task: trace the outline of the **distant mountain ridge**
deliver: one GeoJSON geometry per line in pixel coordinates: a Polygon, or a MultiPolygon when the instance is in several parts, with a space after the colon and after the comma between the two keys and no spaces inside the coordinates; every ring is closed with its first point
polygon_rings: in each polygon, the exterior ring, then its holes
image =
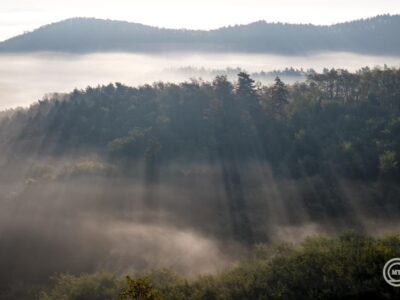
{"type": "Polygon", "coordinates": [[[382,15],[376,17],[327,26],[322,26],[307,24],[268,23],[263,20],[245,25],[230,26],[208,31],[202,30],[170,29],[154,27],[136,23],[88,18],[76,18],[46,25],[35,30],[9,39],[0,43],[0,52],[27,52],[50,51],[73,53],[85,53],[111,51],[144,52],[175,51],[220,51],[290,54],[303,54],[327,51],[343,51],[367,54],[386,55],[400,55],[400,15],[382,15]]]}

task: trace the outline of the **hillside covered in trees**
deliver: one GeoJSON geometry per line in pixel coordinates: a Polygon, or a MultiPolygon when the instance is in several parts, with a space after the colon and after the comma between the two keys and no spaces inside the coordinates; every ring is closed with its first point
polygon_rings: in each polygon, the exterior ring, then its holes
{"type": "MultiPolygon", "coordinates": [[[[105,270],[119,274],[152,269],[165,266],[182,275],[192,276],[225,269],[258,243],[270,244],[279,241],[299,242],[309,235],[322,234],[334,235],[350,229],[361,233],[380,234],[398,229],[400,165],[400,69],[377,68],[356,73],[335,69],[309,74],[306,82],[287,85],[278,78],[269,86],[258,85],[246,72],[239,72],[237,81],[231,82],[219,75],[211,82],[193,80],[179,84],[159,82],[149,85],[132,87],[117,83],[46,97],[29,107],[5,111],[0,114],[0,229],[0,280],[0,291],[6,295],[21,282],[37,285],[47,284],[49,276],[59,273],[77,274],[105,270]]],[[[261,299],[268,294],[270,299],[291,299],[300,293],[306,298],[333,299],[332,285],[337,294],[349,299],[354,295],[376,295],[381,292],[382,284],[370,268],[363,278],[357,268],[362,265],[378,269],[388,253],[394,253],[399,239],[370,240],[362,238],[350,241],[362,244],[353,249],[343,237],[342,240],[317,240],[295,249],[287,249],[215,278],[204,278],[197,282],[170,281],[174,286],[157,285],[157,289],[171,299],[261,299]],[[311,269],[316,259],[317,266],[330,262],[329,277],[314,278],[320,271],[301,276],[304,262],[311,269]],[[354,285],[353,294],[340,289],[342,274],[347,274],[354,285]],[[354,256],[361,265],[350,265],[351,273],[345,272],[340,262],[354,256]],[[294,271],[287,274],[281,263],[294,271]],[[352,252],[343,257],[342,249],[352,252]],[[360,256],[359,248],[367,254],[360,256]]],[[[56,277],[55,287],[42,293],[43,299],[57,299],[60,292],[67,293],[63,284],[97,284],[89,277],[68,277],[56,277]]],[[[123,286],[105,279],[115,292],[123,286]]],[[[396,294],[387,291],[388,299],[396,294]]]]}
{"type": "Polygon", "coordinates": [[[249,75],[243,72],[238,75],[238,82],[232,83],[223,76],[217,76],[213,82],[191,81],[178,84],[156,83],[135,88],[118,83],[75,91],[67,95],[57,95],[41,100],[27,109],[18,109],[3,112],[0,129],[2,151],[10,156],[33,153],[39,155],[61,155],[73,150],[90,151],[111,159],[130,161],[144,159],[162,164],[171,161],[202,161],[213,162],[221,160],[248,161],[252,160],[268,162],[276,175],[290,178],[297,177],[334,174],[353,179],[374,180],[383,177],[397,180],[399,173],[398,159],[400,152],[398,137],[400,126],[400,71],[396,69],[373,69],[357,74],[332,69],[320,74],[309,75],[308,82],[287,86],[277,77],[273,86],[256,85],[249,75]]]}
{"type": "Polygon", "coordinates": [[[47,25],[33,31],[9,39],[0,43],[0,52],[22,52],[53,51],[79,53],[110,51],[145,52],[174,51],[244,52],[288,54],[289,55],[339,51],[379,55],[398,55],[400,48],[400,40],[397,30],[400,24],[400,15],[384,15],[371,18],[327,26],[320,26],[308,24],[294,24],[272,23],[261,21],[245,25],[230,26],[208,31],[194,30],[178,30],[153,27],[140,24],[117,21],[83,18],[70,19],[56,23],[47,25]]]}

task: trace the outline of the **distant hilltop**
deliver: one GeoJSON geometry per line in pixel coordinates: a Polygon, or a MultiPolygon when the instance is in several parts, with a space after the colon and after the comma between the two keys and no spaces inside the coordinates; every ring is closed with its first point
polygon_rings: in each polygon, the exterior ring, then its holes
{"type": "Polygon", "coordinates": [[[308,24],[298,24],[268,23],[263,20],[245,25],[230,26],[208,31],[204,30],[169,29],[153,27],[136,23],[88,18],[76,18],[50,24],[4,41],[0,43],[0,52],[27,52],[50,51],[74,53],[108,52],[113,51],[136,52],[191,51],[269,53],[292,55],[331,51],[343,51],[363,54],[384,55],[400,55],[400,15],[384,15],[375,17],[327,26],[320,26],[308,24]]]}

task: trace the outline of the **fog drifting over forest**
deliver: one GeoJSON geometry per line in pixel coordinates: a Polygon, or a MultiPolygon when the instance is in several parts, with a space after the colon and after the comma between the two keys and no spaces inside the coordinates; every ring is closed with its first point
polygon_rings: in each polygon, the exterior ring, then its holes
{"type": "Polygon", "coordinates": [[[55,160],[28,161],[22,166],[14,163],[9,170],[5,166],[0,173],[0,235],[3,246],[0,250],[0,278],[4,285],[17,279],[32,282],[42,282],[53,273],[64,272],[78,273],[108,270],[118,274],[167,267],[181,274],[189,276],[216,272],[234,266],[239,255],[246,251],[246,244],[236,241],[237,232],[252,236],[257,240],[299,242],[310,235],[339,233],[349,228],[357,228],[370,234],[381,234],[399,228],[395,213],[391,213],[389,209],[380,209],[374,213],[365,208],[366,204],[374,202],[369,190],[362,184],[344,181],[339,182],[339,190],[349,201],[345,206],[347,212],[342,212],[340,219],[328,218],[316,222],[311,216],[299,195],[303,193],[306,186],[316,184],[315,179],[307,178],[303,180],[278,180],[274,177],[268,164],[254,163],[242,164],[240,173],[242,184],[234,188],[235,193],[241,192],[244,203],[242,208],[232,200],[221,165],[173,163],[161,169],[157,183],[146,183],[144,164],[131,165],[132,173],[130,177],[116,173],[112,176],[104,177],[90,174],[110,167],[96,161],[94,157],[77,156],[55,160]],[[245,225],[252,229],[247,233],[245,225]]]}
{"type": "MultiPolygon", "coordinates": [[[[396,158],[399,132],[398,102],[400,70],[393,68],[375,69],[361,73],[352,73],[336,70],[310,76],[308,83],[285,85],[278,77],[273,85],[257,86],[248,73],[240,73],[230,82],[224,75],[207,82],[188,80],[197,72],[207,80],[215,76],[215,70],[243,68],[251,72],[270,71],[288,67],[321,69],[335,67],[354,71],[367,65],[397,65],[397,58],[361,56],[335,53],[306,57],[259,55],[226,55],[206,54],[150,56],[127,54],[59,55],[49,54],[1,56],[3,108],[29,104],[51,92],[70,92],[66,95],[55,95],[28,108],[4,113],[0,121],[0,245],[0,291],[15,282],[44,283],[55,273],[65,272],[74,274],[107,270],[119,275],[166,266],[185,276],[214,273],[234,266],[242,255],[257,244],[281,241],[300,242],[310,235],[335,234],[348,230],[377,235],[399,230],[398,201],[400,172],[396,158]],[[160,83],[137,88],[128,85],[150,84],[156,80],[160,83]],[[181,84],[167,84],[178,80],[181,84]]],[[[304,76],[287,80],[304,80],[304,76]]]]}
{"type": "MultiPolygon", "coordinates": [[[[279,70],[289,67],[308,69],[312,68],[319,72],[324,68],[343,68],[354,71],[366,66],[370,67],[387,65],[398,67],[400,61],[398,57],[373,56],[345,53],[333,53],[317,54],[310,56],[291,56],[263,54],[233,54],[221,53],[217,54],[209,53],[164,54],[154,55],[119,53],[104,53],[84,55],[77,55],[46,53],[39,54],[0,55],[0,110],[20,106],[27,106],[41,98],[48,93],[66,93],[71,91],[75,88],[83,89],[89,86],[95,86],[112,82],[120,82],[130,85],[146,84],[161,80],[175,82],[185,81],[190,77],[201,77],[206,80],[210,80],[215,74],[209,74],[192,72],[187,74],[179,69],[187,67],[202,68],[213,70],[222,70],[228,68],[241,68],[251,72],[255,72],[279,70]]],[[[290,83],[300,78],[282,78],[290,83]]],[[[272,75],[270,78],[265,78],[264,83],[270,83],[274,79],[272,75]]]]}

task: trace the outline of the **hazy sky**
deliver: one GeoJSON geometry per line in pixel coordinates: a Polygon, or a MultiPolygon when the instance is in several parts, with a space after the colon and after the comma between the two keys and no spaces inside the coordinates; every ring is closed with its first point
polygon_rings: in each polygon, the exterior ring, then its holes
{"type": "Polygon", "coordinates": [[[6,0],[1,2],[0,11],[0,40],[1,40],[48,23],[72,17],[93,17],[125,20],[164,27],[183,28],[210,29],[226,25],[241,24],[263,19],[267,21],[279,21],[297,23],[329,24],[387,13],[395,14],[400,13],[400,0],[203,0],[199,1],[185,0],[142,0],[138,1],[128,0],[16,0],[10,1],[6,0]]]}

